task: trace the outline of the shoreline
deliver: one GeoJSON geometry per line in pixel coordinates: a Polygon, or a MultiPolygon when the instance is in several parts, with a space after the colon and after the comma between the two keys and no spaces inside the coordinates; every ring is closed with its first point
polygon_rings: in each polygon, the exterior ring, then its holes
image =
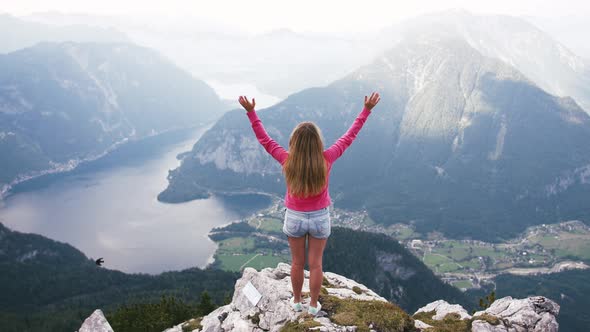
{"type": "Polygon", "coordinates": [[[77,170],[80,166],[89,164],[93,162],[98,161],[130,143],[137,143],[152,138],[156,138],[163,135],[188,130],[197,130],[201,128],[205,128],[215,122],[213,122],[192,126],[168,129],[152,134],[136,138],[128,137],[116,142],[99,154],[84,158],[72,159],[64,163],[52,163],[56,166],[52,168],[20,175],[9,183],[0,186],[0,203],[4,201],[15,193],[12,192],[14,187],[45,176],[61,174],[65,174],[77,170]]]}

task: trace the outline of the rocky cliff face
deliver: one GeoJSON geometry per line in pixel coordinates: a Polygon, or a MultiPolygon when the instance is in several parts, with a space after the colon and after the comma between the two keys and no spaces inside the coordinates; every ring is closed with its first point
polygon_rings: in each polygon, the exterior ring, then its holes
{"type": "MultiPolygon", "coordinates": [[[[296,312],[290,307],[289,300],[292,296],[290,278],[290,266],[281,262],[276,268],[266,268],[259,272],[251,268],[246,268],[236,284],[232,302],[219,308],[202,318],[196,318],[168,329],[164,332],[200,331],[204,332],[245,331],[394,331],[399,332],[408,331],[505,332],[558,332],[558,325],[555,318],[559,312],[559,305],[552,301],[543,297],[532,297],[525,299],[514,299],[507,297],[497,300],[487,310],[477,312],[472,316],[462,307],[439,300],[422,307],[412,316],[361,284],[337,274],[326,272],[320,297],[323,309],[315,318],[305,313],[309,300],[307,296],[309,292],[309,272],[305,271],[304,292],[304,312],[296,312]],[[262,296],[253,302],[246,294],[246,289],[252,285],[262,296]]],[[[113,331],[97,310],[85,323],[80,331],[113,331]]]]}

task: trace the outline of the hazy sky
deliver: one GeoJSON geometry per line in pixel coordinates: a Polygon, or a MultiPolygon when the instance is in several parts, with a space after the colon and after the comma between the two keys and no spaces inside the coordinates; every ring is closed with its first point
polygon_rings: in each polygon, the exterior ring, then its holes
{"type": "Polygon", "coordinates": [[[221,23],[235,26],[251,32],[259,32],[281,27],[287,27],[299,32],[310,31],[357,31],[370,30],[389,25],[397,20],[429,12],[455,8],[462,8],[477,13],[498,13],[518,16],[523,15],[547,17],[562,17],[570,15],[590,16],[590,0],[578,0],[543,1],[535,0],[425,0],[403,1],[381,0],[253,0],[221,0],[201,1],[173,0],[159,1],[137,0],[96,0],[92,1],[82,0],[0,0],[2,4],[0,10],[17,15],[26,15],[34,12],[47,11],[59,11],[69,13],[87,13],[113,15],[156,15],[169,18],[179,16],[207,17],[221,23]]]}

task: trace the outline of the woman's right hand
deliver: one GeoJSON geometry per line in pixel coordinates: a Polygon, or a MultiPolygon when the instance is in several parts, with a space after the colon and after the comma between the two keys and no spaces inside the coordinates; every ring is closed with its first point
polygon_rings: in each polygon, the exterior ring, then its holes
{"type": "Polygon", "coordinates": [[[246,96],[240,96],[238,100],[239,102],[246,111],[249,112],[253,111],[255,107],[255,98],[253,98],[251,104],[248,100],[246,96]]]}
{"type": "Polygon", "coordinates": [[[373,92],[370,97],[365,96],[365,102],[364,107],[368,109],[369,111],[379,102],[380,98],[379,94],[375,92],[373,92]]]}

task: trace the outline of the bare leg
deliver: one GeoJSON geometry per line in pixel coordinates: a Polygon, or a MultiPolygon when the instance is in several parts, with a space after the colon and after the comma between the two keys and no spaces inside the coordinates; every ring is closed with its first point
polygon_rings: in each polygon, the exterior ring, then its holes
{"type": "Polygon", "coordinates": [[[309,236],[309,243],[308,254],[310,274],[310,291],[311,295],[310,306],[317,307],[317,302],[322,284],[323,278],[322,260],[323,254],[327,239],[319,239],[309,236]]]}
{"type": "Polygon", "coordinates": [[[301,293],[304,280],[305,251],[306,236],[296,238],[294,237],[288,237],[292,260],[291,269],[291,280],[294,297],[294,302],[297,303],[301,302],[301,293]]]}

